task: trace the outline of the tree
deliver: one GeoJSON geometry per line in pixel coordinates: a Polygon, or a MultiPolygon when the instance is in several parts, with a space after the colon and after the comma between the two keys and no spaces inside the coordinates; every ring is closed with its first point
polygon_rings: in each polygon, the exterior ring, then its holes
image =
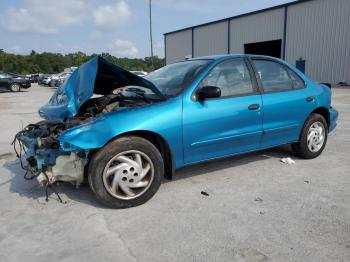
{"type": "MultiPolygon", "coordinates": [[[[18,55],[7,53],[2,49],[0,49],[0,70],[10,72],[22,74],[37,73],[57,73],[61,72],[66,68],[74,66],[78,66],[93,58],[97,54],[87,55],[82,52],[77,52],[63,55],[58,53],[49,53],[51,52],[38,53],[33,50],[31,51],[30,55],[18,55]]],[[[142,59],[138,58],[119,58],[107,53],[101,53],[100,55],[106,59],[128,70],[137,70],[150,72],[163,66],[165,60],[154,55],[153,60],[153,67],[152,65],[152,57],[146,57],[142,59]]]]}

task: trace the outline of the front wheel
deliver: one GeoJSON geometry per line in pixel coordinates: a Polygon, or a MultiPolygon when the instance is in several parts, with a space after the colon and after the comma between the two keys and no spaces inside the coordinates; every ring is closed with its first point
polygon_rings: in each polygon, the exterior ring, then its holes
{"type": "Polygon", "coordinates": [[[298,143],[293,144],[292,147],[296,155],[302,158],[309,159],[315,158],[321,154],[325,147],[327,141],[328,133],[328,126],[326,121],[322,115],[316,114],[311,114],[305,123],[298,143]]]}
{"type": "Polygon", "coordinates": [[[150,142],[142,138],[134,136],[129,136],[117,139],[109,143],[103,148],[93,155],[90,161],[88,169],[88,176],[90,187],[100,202],[107,206],[114,208],[124,208],[136,206],[144,203],[150,199],[157,191],[161,183],[162,178],[164,174],[164,169],[163,160],[157,148],[150,142]]]}

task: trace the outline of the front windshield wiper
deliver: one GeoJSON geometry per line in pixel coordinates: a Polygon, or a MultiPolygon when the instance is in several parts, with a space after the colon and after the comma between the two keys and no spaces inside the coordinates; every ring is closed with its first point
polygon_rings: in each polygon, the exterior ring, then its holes
{"type": "Polygon", "coordinates": [[[147,98],[145,93],[146,93],[145,91],[140,88],[134,87],[130,87],[124,90],[127,92],[130,92],[143,99],[146,103],[150,103],[151,101],[147,98]]]}
{"type": "MultiPolygon", "coordinates": [[[[145,102],[150,103],[151,101],[152,100],[156,100],[154,99],[150,99],[150,98],[146,96],[146,92],[142,89],[137,87],[129,87],[124,90],[124,91],[133,93],[134,94],[138,97],[142,98],[145,102]]],[[[164,97],[162,97],[156,94],[162,102],[163,101],[167,99],[164,97]]]]}

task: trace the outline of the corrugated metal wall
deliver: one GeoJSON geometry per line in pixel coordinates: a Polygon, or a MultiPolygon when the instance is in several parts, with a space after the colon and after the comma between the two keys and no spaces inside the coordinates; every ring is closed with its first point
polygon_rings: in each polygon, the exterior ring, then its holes
{"type": "Polygon", "coordinates": [[[227,54],[228,50],[228,20],[223,22],[217,23],[201,27],[194,28],[194,34],[193,38],[194,46],[194,57],[209,55],[222,54],[227,54]]]}
{"type": "Polygon", "coordinates": [[[336,83],[342,81],[350,82],[350,0],[317,0],[294,5],[288,7],[286,45],[286,60],[295,65],[296,60],[302,58],[306,60],[306,74],[315,81],[336,83]]]}
{"type": "Polygon", "coordinates": [[[166,64],[169,64],[178,61],[184,60],[186,56],[191,55],[192,55],[192,29],[184,31],[166,35],[165,38],[166,61],[166,64]]]}
{"type": "Polygon", "coordinates": [[[283,39],[284,25],[284,8],[277,9],[261,13],[251,15],[230,20],[230,53],[244,53],[244,44],[250,43],[267,41],[274,40],[283,39]]]}
{"type": "MultiPolygon", "coordinates": [[[[287,7],[286,42],[286,50],[285,57],[288,62],[294,65],[299,58],[306,60],[306,74],[315,81],[335,83],[342,81],[350,83],[350,0],[314,0],[292,4],[287,7]]],[[[194,57],[216,54],[226,54],[228,50],[228,41],[230,44],[229,49],[230,53],[244,53],[244,44],[274,40],[284,39],[284,29],[285,7],[275,9],[234,18],[229,21],[220,21],[178,32],[170,33],[165,35],[166,59],[167,64],[182,60],[188,55],[192,55],[192,36],[194,57]],[[230,31],[227,29],[230,22],[230,31]]]]}

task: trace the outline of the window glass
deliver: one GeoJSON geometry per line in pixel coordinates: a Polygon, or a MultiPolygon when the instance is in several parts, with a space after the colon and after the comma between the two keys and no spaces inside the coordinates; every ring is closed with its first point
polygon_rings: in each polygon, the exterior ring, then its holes
{"type": "Polygon", "coordinates": [[[257,70],[263,86],[265,92],[271,92],[289,90],[293,88],[292,82],[288,75],[287,71],[285,70],[284,66],[276,62],[263,60],[254,60],[254,63],[257,70]]]}
{"type": "Polygon", "coordinates": [[[305,87],[305,83],[303,79],[292,70],[290,69],[288,69],[288,72],[293,84],[293,87],[296,88],[303,88],[305,87]]]}
{"type": "Polygon", "coordinates": [[[11,78],[12,76],[6,73],[0,73],[0,78],[11,78]]]}
{"type": "Polygon", "coordinates": [[[240,59],[236,59],[223,62],[214,67],[206,77],[202,81],[200,85],[201,87],[206,86],[215,86],[221,88],[221,96],[225,97],[253,93],[253,88],[250,75],[247,67],[244,61],[240,59]]]}

